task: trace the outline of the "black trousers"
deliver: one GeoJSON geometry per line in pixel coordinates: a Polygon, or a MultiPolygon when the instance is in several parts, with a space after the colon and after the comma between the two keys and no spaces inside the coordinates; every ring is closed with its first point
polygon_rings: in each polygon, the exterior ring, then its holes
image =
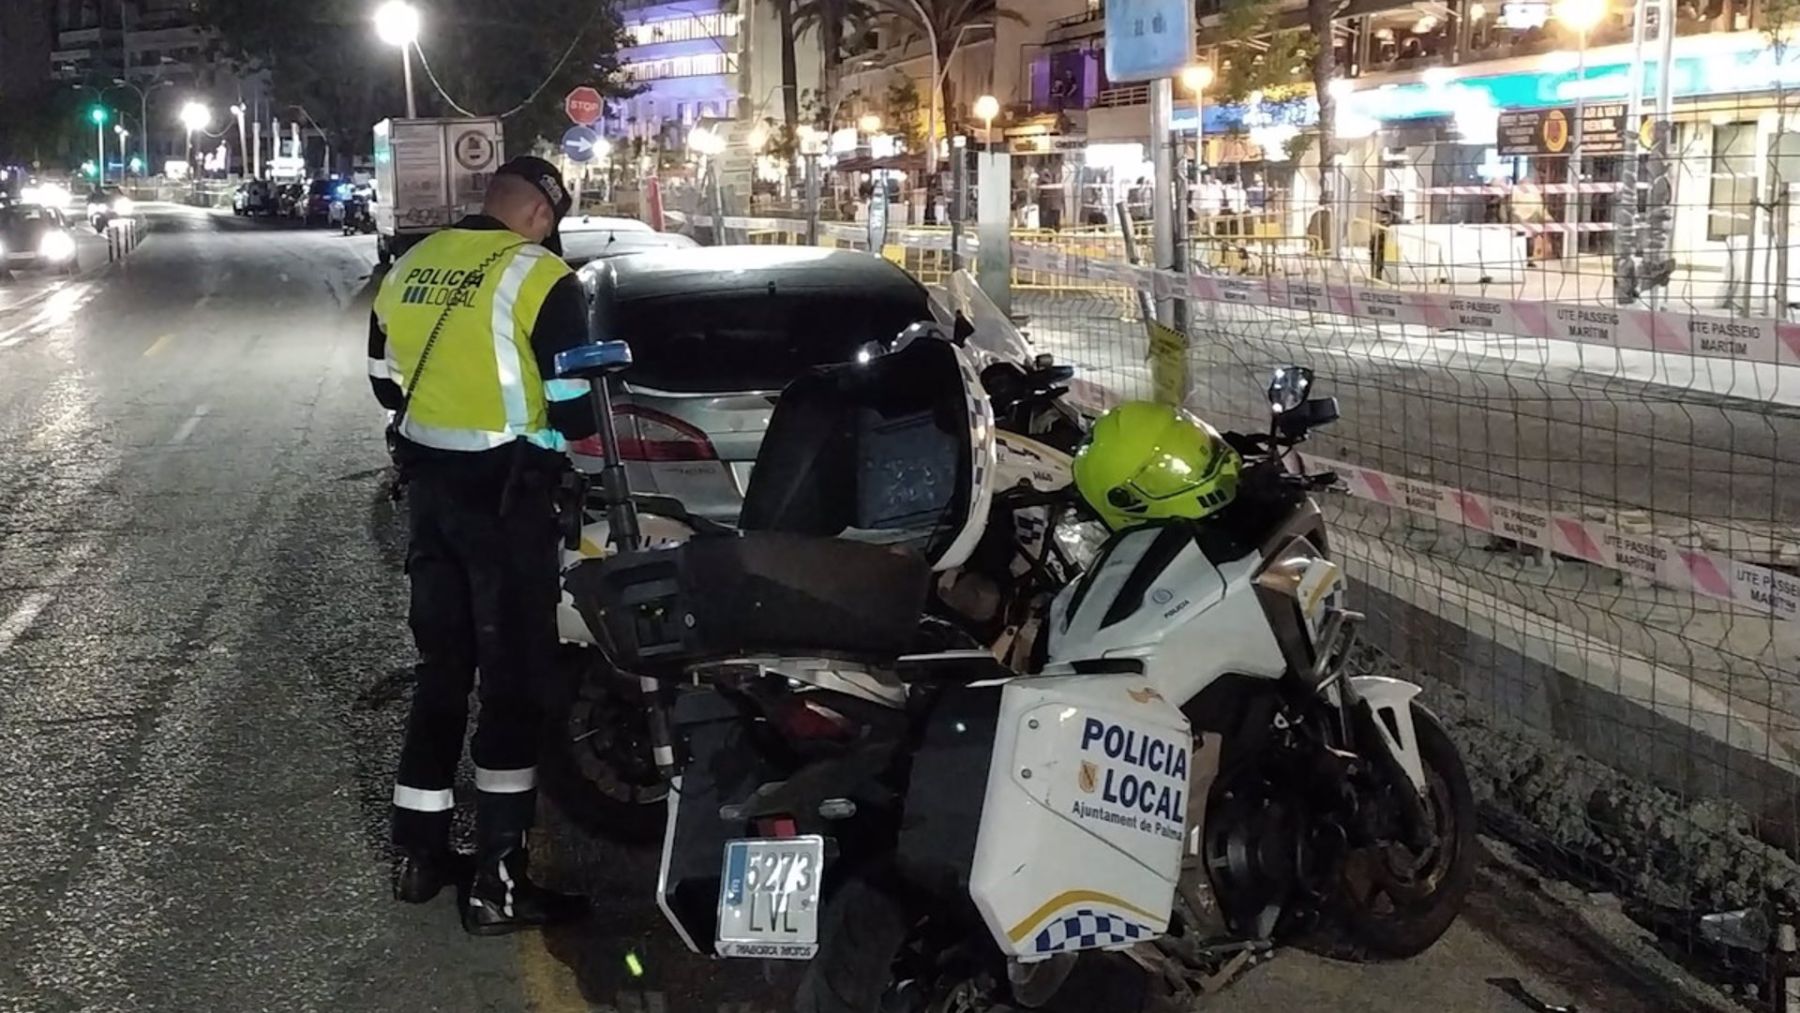
{"type": "Polygon", "coordinates": [[[437,468],[409,474],[410,543],[407,564],[411,585],[410,622],[420,661],[395,787],[392,830],[394,844],[406,849],[427,850],[447,846],[454,804],[451,790],[462,751],[472,689],[478,689],[479,712],[470,752],[476,768],[478,846],[487,853],[511,847],[534,822],[536,769],[541,721],[540,686],[550,671],[556,646],[555,607],[558,599],[559,555],[551,480],[529,473],[514,479],[502,513],[504,481],[437,468]]]}

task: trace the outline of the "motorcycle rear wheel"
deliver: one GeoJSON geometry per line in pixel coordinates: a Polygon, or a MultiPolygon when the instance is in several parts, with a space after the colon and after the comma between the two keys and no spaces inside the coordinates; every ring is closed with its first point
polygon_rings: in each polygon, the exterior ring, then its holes
{"type": "Polygon", "coordinates": [[[1477,812],[1465,765],[1440,720],[1426,708],[1414,702],[1412,712],[1419,752],[1426,777],[1425,811],[1434,828],[1434,844],[1419,853],[1398,842],[1352,852],[1342,875],[1337,937],[1325,947],[1330,956],[1351,960],[1407,959],[1426,951],[1446,932],[1460,914],[1473,880],[1477,855],[1477,812]]]}
{"type": "Polygon", "coordinates": [[[989,1001],[989,991],[969,974],[950,972],[959,962],[945,960],[946,940],[930,938],[932,923],[908,909],[897,888],[860,874],[845,881],[832,895],[819,920],[819,950],[806,969],[795,998],[795,1013],[977,1013],[995,1008],[989,1001]]]}
{"type": "Polygon", "coordinates": [[[541,760],[545,792],[576,825],[592,835],[626,845],[646,845],[659,841],[665,828],[668,786],[655,767],[648,742],[647,720],[638,690],[604,664],[591,649],[567,648],[559,660],[556,690],[545,703],[545,743],[541,760]]]}

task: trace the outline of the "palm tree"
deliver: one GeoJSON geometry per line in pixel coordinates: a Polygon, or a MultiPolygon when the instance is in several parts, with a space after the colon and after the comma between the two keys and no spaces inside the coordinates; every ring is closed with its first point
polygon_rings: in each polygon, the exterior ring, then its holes
{"type": "Polygon", "coordinates": [[[845,46],[853,31],[866,27],[875,14],[866,0],[800,0],[796,10],[794,25],[797,33],[817,31],[823,60],[822,89],[823,103],[829,117],[837,104],[845,46]]]}
{"type": "Polygon", "coordinates": [[[911,37],[935,37],[937,46],[937,64],[942,77],[940,97],[947,134],[954,127],[956,113],[954,84],[947,69],[966,33],[986,27],[991,32],[996,21],[1002,18],[1022,23],[1026,20],[1016,12],[999,6],[997,0],[868,0],[878,16],[888,16],[911,29],[911,37]]]}
{"type": "Polygon", "coordinates": [[[777,14],[780,42],[784,121],[790,133],[799,127],[799,97],[796,50],[795,45],[798,0],[771,0],[777,14]]]}

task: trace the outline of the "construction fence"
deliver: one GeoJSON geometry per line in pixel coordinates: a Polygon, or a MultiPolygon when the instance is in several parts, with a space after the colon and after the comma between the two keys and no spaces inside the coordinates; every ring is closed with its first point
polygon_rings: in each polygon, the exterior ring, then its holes
{"type": "MultiPolygon", "coordinates": [[[[1800,333],[1773,277],[1758,274],[1756,287],[1699,284],[1696,251],[1664,242],[1686,266],[1623,305],[1614,284],[1618,235],[1585,247],[1576,228],[1567,260],[1509,223],[1425,222],[1410,236],[1400,213],[1373,198],[1359,217],[1386,223],[1345,245],[1327,229],[1260,228],[1281,242],[1231,244],[1213,220],[1190,222],[1190,269],[1176,272],[1132,262],[1128,248],[1148,258],[1149,238],[1111,226],[1011,230],[1009,307],[1038,349],[1078,368],[1077,394],[1094,409],[1175,386],[1184,404],[1221,428],[1266,428],[1265,384],[1273,367],[1296,362],[1316,370],[1318,393],[1338,398],[1343,417],[1301,449],[1308,467],[1340,475],[1343,492],[1330,498],[1334,541],[1370,616],[1368,666],[1427,681],[1430,701],[1450,718],[1494,828],[1590,889],[1618,892],[1632,912],[1755,1006],[1772,926],[1800,908],[1800,333]],[[1186,341],[1153,355],[1141,304],[1180,306],[1186,341]]],[[[894,225],[878,251],[930,285],[942,285],[953,267],[948,228],[894,225]]],[[[728,242],[805,242],[805,221],[726,215],[716,231],[728,242]]],[[[820,244],[868,249],[865,223],[819,223],[820,244]]],[[[1774,210],[1757,202],[1731,206],[1760,235],[1774,210]]],[[[686,225],[714,232],[714,218],[688,213],[686,225]]]]}

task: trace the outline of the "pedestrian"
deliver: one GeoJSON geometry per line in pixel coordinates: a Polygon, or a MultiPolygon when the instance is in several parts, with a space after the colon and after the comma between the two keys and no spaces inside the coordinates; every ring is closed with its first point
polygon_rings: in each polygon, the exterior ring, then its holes
{"type": "Polygon", "coordinates": [[[543,159],[524,157],[505,163],[491,178],[481,211],[421,241],[393,266],[376,297],[371,325],[369,371],[377,399],[393,413],[388,442],[409,488],[410,623],[418,653],[416,683],[393,795],[394,893],[399,900],[420,904],[470,875],[461,920],[470,933],[489,935],[571,919],[586,908],[582,898],[545,889],[529,879],[525,832],[534,824],[540,685],[553,661],[559,562],[554,490],[566,466],[565,441],[590,436],[596,427],[583,382],[554,379],[554,355],[588,341],[586,301],[576,276],[558,256],[557,226],[572,204],[561,175],[543,159]],[[475,768],[477,848],[473,864],[451,849],[452,790],[477,674],[480,709],[470,751],[475,768]]]}

